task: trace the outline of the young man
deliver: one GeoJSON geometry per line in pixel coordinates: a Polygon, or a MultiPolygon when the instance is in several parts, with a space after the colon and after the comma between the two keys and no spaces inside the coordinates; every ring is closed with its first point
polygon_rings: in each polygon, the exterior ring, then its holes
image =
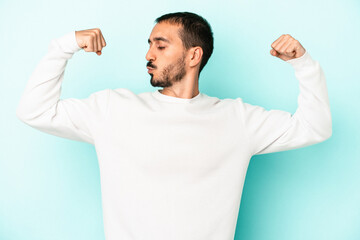
{"type": "Polygon", "coordinates": [[[267,111],[263,108],[245,103],[240,99],[219,99],[199,92],[198,85],[199,74],[213,52],[213,39],[210,25],[200,16],[186,12],[165,15],[159,18],[149,37],[149,50],[146,55],[148,72],[151,76],[151,85],[164,89],[138,94],[123,88],[102,90],[92,94],[86,99],[59,99],[66,64],[73,54],[81,49],[101,55],[101,49],[107,45],[99,29],[74,31],[52,41],[48,52],[33,73],[18,106],[17,115],[23,122],[42,131],[62,137],[94,144],[99,160],[105,232],[107,240],[231,240],[234,236],[243,185],[250,158],[254,155],[299,148],[324,141],[332,135],[331,117],[324,74],[318,62],[314,61],[298,41],[289,35],[282,35],[271,45],[272,49],[270,53],[292,65],[300,86],[298,108],[294,114],[277,110],[267,111]]]}

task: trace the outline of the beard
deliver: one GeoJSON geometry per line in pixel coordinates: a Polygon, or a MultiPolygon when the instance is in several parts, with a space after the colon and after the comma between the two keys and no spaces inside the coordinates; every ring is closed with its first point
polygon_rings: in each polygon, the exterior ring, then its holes
{"type": "Polygon", "coordinates": [[[168,87],[172,87],[173,83],[181,81],[186,74],[185,65],[185,54],[183,54],[183,56],[178,59],[176,63],[177,64],[170,64],[166,66],[165,67],[160,74],[160,76],[156,78],[154,78],[153,74],[150,74],[151,77],[150,82],[153,87],[164,87],[162,88],[168,87]]]}

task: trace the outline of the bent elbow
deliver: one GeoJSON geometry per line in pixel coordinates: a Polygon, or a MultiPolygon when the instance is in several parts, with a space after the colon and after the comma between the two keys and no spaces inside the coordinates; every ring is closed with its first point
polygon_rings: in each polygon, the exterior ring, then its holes
{"type": "Polygon", "coordinates": [[[324,123],[320,131],[317,131],[320,133],[318,134],[320,138],[319,137],[319,142],[322,142],[329,139],[332,135],[332,123],[331,119],[326,123],[324,123]]]}
{"type": "Polygon", "coordinates": [[[332,128],[331,128],[328,130],[327,131],[323,136],[322,142],[323,141],[328,140],[332,135],[332,128]]]}
{"type": "Polygon", "coordinates": [[[33,113],[32,115],[29,111],[25,111],[25,107],[21,105],[19,105],[16,110],[16,117],[21,121],[29,125],[31,124],[32,120],[36,119],[35,118],[33,113]]]}
{"type": "Polygon", "coordinates": [[[327,135],[326,135],[324,140],[325,140],[329,139],[332,135],[332,131],[333,133],[332,129],[332,125],[330,122],[330,125],[327,131],[327,135]]]}
{"type": "Polygon", "coordinates": [[[23,122],[26,122],[26,118],[25,115],[21,109],[20,105],[16,110],[16,117],[23,122]]]}

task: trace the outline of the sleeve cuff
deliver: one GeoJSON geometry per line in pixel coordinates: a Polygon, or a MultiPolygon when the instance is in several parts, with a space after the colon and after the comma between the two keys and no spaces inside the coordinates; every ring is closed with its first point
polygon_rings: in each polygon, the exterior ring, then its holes
{"type": "Polygon", "coordinates": [[[292,65],[295,70],[301,69],[303,67],[309,64],[310,63],[311,65],[314,61],[310,55],[306,50],[305,53],[300,57],[286,61],[288,63],[292,65]]]}
{"type": "Polygon", "coordinates": [[[73,31],[66,34],[59,38],[55,39],[60,46],[63,51],[67,53],[74,53],[82,49],[82,48],[79,47],[76,40],[75,31],[73,31]]]}

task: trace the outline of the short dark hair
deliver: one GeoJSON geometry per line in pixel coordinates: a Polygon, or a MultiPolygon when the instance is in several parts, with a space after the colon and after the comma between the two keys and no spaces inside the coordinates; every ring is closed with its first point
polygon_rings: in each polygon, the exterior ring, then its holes
{"type": "Polygon", "coordinates": [[[156,23],[167,22],[173,24],[178,24],[182,26],[179,35],[182,42],[186,50],[192,47],[200,46],[203,50],[203,54],[200,66],[199,74],[208,61],[213,51],[213,42],[214,42],[212,30],[210,24],[202,17],[196,14],[188,12],[178,12],[174,13],[169,13],[157,18],[155,21],[156,23]]]}

